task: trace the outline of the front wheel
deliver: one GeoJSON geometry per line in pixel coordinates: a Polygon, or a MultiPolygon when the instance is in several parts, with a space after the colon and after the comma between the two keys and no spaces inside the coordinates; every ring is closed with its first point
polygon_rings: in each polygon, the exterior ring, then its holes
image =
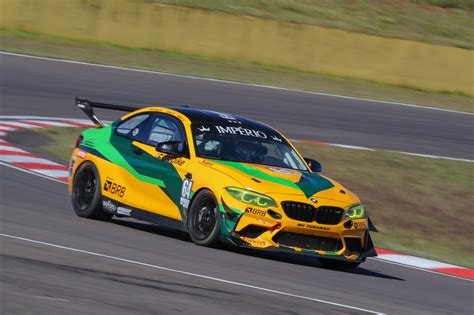
{"type": "Polygon", "coordinates": [[[188,214],[187,225],[190,237],[194,243],[203,246],[213,246],[217,244],[218,240],[220,221],[217,201],[213,193],[206,189],[201,191],[200,191],[193,201],[188,214]]]}
{"type": "Polygon", "coordinates": [[[352,262],[337,260],[333,259],[319,258],[319,260],[322,266],[326,268],[331,269],[343,271],[350,270],[357,268],[360,264],[362,262],[352,262]]]}
{"type": "Polygon", "coordinates": [[[103,211],[101,203],[102,198],[101,193],[101,187],[99,174],[97,168],[92,162],[86,161],[78,168],[73,182],[72,193],[72,203],[75,213],[80,217],[102,220],[110,219],[113,215],[103,211]]]}

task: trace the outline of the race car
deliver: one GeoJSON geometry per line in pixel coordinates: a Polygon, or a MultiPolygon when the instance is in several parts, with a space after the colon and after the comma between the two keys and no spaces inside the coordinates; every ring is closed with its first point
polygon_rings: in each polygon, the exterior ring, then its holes
{"type": "Polygon", "coordinates": [[[213,246],[220,242],[254,249],[316,256],[323,266],[338,269],[354,269],[368,257],[377,256],[369,231],[376,231],[358,197],[336,181],[321,175],[322,167],[318,161],[303,157],[283,134],[265,124],[236,115],[187,107],[150,107],[138,109],[134,107],[100,103],[76,98],[76,104],[95,123],[95,128],[85,129],[77,140],[69,164],[70,176],[68,186],[75,212],[79,217],[106,220],[113,216],[128,217],[164,225],[187,232],[194,243],[203,246],[213,246]],[[104,125],[94,113],[94,107],[129,112],[108,125],[104,125]]]}

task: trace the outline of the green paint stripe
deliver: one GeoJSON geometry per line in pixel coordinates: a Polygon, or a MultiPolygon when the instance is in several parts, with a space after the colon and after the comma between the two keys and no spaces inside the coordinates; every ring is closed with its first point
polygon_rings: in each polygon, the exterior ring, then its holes
{"type": "Polygon", "coordinates": [[[248,165],[238,162],[227,161],[217,160],[213,160],[213,162],[219,163],[236,169],[254,177],[272,182],[279,184],[299,190],[299,188],[296,184],[289,180],[287,180],[277,177],[272,176],[265,173],[248,165]]]}
{"type": "MultiPolygon", "coordinates": [[[[116,148],[110,144],[110,139],[112,132],[112,126],[110,125],[103,128],[94,129],[90,129],[86,130],[83,134],[84,138],[82,144],[96,150],[112,163],[124,168],[124,169],[130,173],[135,177],[140,180],[152,184],[160,186],[158,187],[167,188],[163,181],[158,179],[143,175],[139,173],[133,168],[116,148]]],[[[131,144],[131,140],[124,138],[123,139],[127,141],[131,144]]]]}
{"type": "Polygon", "coordinates": [[[304,193],[307,198],[308,198],[318,192],[324,190],[334,187],[334,186],[330,181],[316,173],[302,173],[302,175],[299,182],[295,183],[289,180],[280,178],[276,176],[272,176],[261,171],[251,166],[238,162],[227,161],[217,160],[212,160],[215,162],[227,166],[234,168],[251,176],[278,184],[298,190],[304,193]]]}

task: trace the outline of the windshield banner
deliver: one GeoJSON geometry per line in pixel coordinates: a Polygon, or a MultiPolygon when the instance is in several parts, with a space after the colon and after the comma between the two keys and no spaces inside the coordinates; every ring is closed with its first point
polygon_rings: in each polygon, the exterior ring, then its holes
{"type": "Polygon", "coordinates": [[[200,134],[209,134],[230,135],[234,135],[265,140],[276,141],[274,142],[285,143],[287,142],[279,135],[276,132],[269,128],[267,130],[257,129],[251,127],[230,125],[216,124],[193,124],[193,131],[195,135],[200,134]]]}

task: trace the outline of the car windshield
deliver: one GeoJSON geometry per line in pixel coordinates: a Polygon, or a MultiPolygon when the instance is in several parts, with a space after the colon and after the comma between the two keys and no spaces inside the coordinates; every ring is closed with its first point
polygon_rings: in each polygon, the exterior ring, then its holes
{"type": "Polygon", "coordinates": [[[193,131],[193,135],[196,147],[196,153],[198,157],[255,164],[265,165],[306,171],[307,168],[299,156],[286,140],[281,137],[278,133],[269,128],[261,129],[257,129],[253,126],[249,127],[238,125],[209,124],[205,123],[194,123],[192,127],[193,131]]]}

